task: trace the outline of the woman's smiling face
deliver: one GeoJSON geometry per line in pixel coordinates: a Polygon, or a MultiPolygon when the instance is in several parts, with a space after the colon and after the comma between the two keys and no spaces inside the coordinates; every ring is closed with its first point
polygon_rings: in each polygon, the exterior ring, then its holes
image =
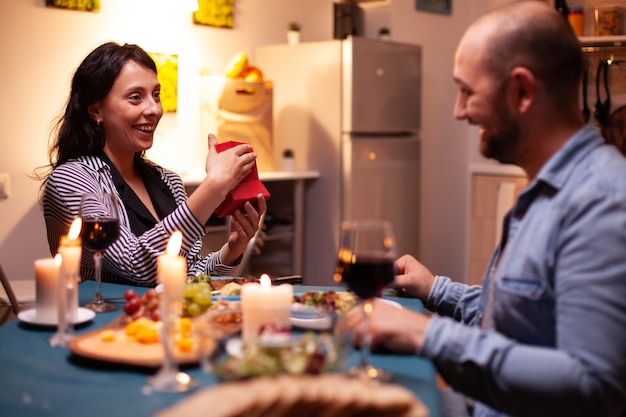
{"type": "Polygon", "coordinates": [[[155,72],[131,60],[125,63],[107,96],[100,102],[95,104],[97,116],[102,122],[102,127],[105,139],[106,147],[115,152],[142,152],[152,147],[154,132],[163,114],[163,109],[160,100],[160,85],[155,72]]]}

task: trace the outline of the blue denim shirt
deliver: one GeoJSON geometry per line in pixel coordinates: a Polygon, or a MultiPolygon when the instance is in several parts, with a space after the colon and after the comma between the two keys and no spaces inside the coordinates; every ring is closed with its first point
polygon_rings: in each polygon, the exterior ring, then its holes
{"type": "Polygon", "coordinates": [[[495,251],[481,286],[469,286],[438,276],[426,304],[427,309],[437,312],[427,329],[424,345],[418,353],[433,360],[438,370],[455,389],[476,400],[474,416],[559,416],[576,417],[626,416],[626,160],[613,146],[605,145],[596,127],[587,126],[576,133],[542,168],[536,177],[521,194],[505,220],[503,235],[507,239],[495,251]],[[493,286],[491,320],[483,324],[491,284],[493,286]]]}

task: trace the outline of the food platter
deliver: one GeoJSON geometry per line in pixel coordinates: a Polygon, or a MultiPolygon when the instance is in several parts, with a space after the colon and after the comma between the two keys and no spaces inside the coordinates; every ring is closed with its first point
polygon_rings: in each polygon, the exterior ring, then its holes
{"type": "MultiPolygon", "coordinates": [[[[164,351],[161,343],[141,343],[131,338],[127,337],[125,328],[128,321],[123,315],[106,326],[75,337],[68,344],[69,350],[76,355],[93,360],[145,367],[158,367],[163,363],[164,351]],[[106,329],[113,332],[113,340],[104,342],[102,334],[106,329]]],[[[175,349],[175,360],[180,364],[195,364],[200,360],[197,348],[186,354],[175,349]]]]}

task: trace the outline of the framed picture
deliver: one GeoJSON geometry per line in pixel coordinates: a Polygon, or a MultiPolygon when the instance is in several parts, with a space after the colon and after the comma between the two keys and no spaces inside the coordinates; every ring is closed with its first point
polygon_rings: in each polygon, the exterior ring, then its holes
{"type": "Polygon", "coordinates": [[[422,11],[441,14],[445,14],[450,15],[452,12],[452,0],[416,0],[416,9],[422,11]]]}
{"type": "Polygon", "coordinates": [[[234,0],[198,0],[198,10],[193,13],[193,22],[198,24],[223,28],[234,28],[234,0]]]}
{"type": "Polygon", "coordinates": [[[98,12],[100,9],[100,0],[46,0],[46,6],[49,7],[63,8],[68,9],[94,12],[98,12]]]}
{"type": "Polygon", "coordinates": [[[161,101],[164,113],[173,112],[177,112],[177,92],[178,70],[178,56],[176,55],[149,52],[149,54],[156,63],[158,80],[161,85],[161,101]]]}

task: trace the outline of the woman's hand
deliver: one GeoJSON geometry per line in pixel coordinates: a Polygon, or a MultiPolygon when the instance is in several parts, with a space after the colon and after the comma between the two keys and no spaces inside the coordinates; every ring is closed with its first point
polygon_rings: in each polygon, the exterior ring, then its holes
{"type": "Polygon", "coordinates": [[[224,265],[234,265],[247,247],[248,242],[252,239],[259,228],[260,218],[266,210],[266,200],[260,192],[257,197],[257,211],[250,202],[246,202],[244,206],[245,214],[241,210],[236,210],[231,217],[230,226],[231,229],[228,241],[221,249],[221,260],[224,265]]]}
{"type": "Polygon", "coordinates": [[[216,149],[217,139],[214,134],[209,134],[208,139],[209,152],[206,161],[206,171],[207,175],[206,180],[217,186],[221,187],[226,194],[238,185],[252,170],[256,162],[257,155],[252,151],[252,146],[248,144],[243,144],[235,146],[218,153],[216,149]]]}
{"type": "Polygon", "coordinates": [[[206,161],[206,176],[187,200],[187,204],[192,213],[200,223],[206,223],[214,211],[227,196],[254,168],[256,161],[256,155],[249,144],[238,145],[218,153],[216,149],[217,139],[214,134],[209,134],[208,141],[209,151],[206,161]]]}

